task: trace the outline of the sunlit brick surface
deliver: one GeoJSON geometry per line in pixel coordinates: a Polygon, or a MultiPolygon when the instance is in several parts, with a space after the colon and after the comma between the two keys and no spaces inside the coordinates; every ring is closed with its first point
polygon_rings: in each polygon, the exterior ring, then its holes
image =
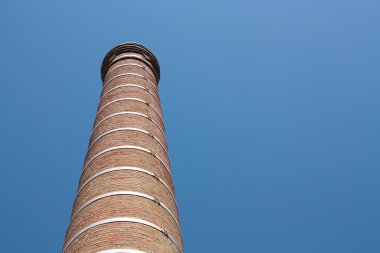
{"type": "Polygon", "coordinates": [[[101,96],[88,151],[85,158],[83,172],[79,183],[77,196],[73,206],[72,214],[66,236],[63,251],[67,253],[89,253],[114,249],[126,249],[160,253],[183,252],[183,244],[179,225],[178,214],[170,168],[163,118],[157,86],[160,72],[157,60],[149,50],[139,44],[127,43],[114,48],[106,55],[102,67],[103,90],[101,96]]]}

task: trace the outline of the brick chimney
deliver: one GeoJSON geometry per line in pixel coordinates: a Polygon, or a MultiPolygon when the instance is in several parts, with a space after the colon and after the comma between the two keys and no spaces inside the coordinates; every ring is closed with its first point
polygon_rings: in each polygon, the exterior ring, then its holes
{"type": "Polygon", "coordinates": [[[103,87],[91,137],[81,176],[62,253],[144,253],[180,253],[184,252],[168,152],[159,94],[157,89],[160,76],[160,68],[156,57],[144,46],[134,43],[126,43],[115,47],[105,56],[101,69],[103,87]]]}

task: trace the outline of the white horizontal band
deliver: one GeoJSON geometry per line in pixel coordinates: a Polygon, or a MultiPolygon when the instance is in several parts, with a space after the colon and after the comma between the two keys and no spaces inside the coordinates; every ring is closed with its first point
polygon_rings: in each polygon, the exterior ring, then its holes
{"type": "Polygon", "coordinates": [[[165,132],[164,131],[159,124],[150,117],[144,114],[138,112],[128,111],[122,111],[124,112],[120,112],[109,115],[101,120],[96,124],[95,124],[93,128],[93,132],[100,124],[106,120],[115,116],[130,114],[133,115],[141,116],[148,119],[149,120],[155,124],[164,136],[165,136],[165,132]]]}
{"type": "Polygon", "coordinates": [[[116,171],[120,171],[124,170],[135,171],[145,173],[151,176],[152,176],[161,182],[166,188],[170,193],[175,203],[176,203],[176,199],[174,194],[170,187],[167,184],[167,183],[156,174],[150,171],[143,169],[135,167],[123,166],[119,166],[121,167],[114,167],[103,170],[95,174],[86,180],[79,188],[77,192],[77,196],[81,190],[90,182],[97,177],[102,175],[108,173],[116,171]]]}
{"type": "Polygon", "coordinates": [[[159,98],[154,95],[149,89],[143,86],[135,84],[130,83],[126,83],[118,86],[116,86],[110,89],[101,96],[100,101],[101,102],[104,97],[109,93],[114,90],[125,87],[133,87],[142,89],[146,91],[159,103],[161,103],[160,102],[159,98]]]}
{"type": "MultiPolygon", "coordinates": [[[[145,56],[146,55],[140,55],[134,54],[127,53],[119,55],[112,60],[109,64],[109,65],[113,65],[114,64],[118,61],[126,59],[135,59],[139,60],[145,64],[152,72],[154,68],[152,65],[147,59],[145,56]]],[[[155,80],[158,81],[156,78],[155,76],[155,80]]]]}
{"type": "Polygon", "coordinates": [[[117,102],[124,101],[128,101],[128,100],[132,101],[136,101],[144,104],[152,108],[162,121],[163,121],[163,117],[161,113],[153,106],[148,102],[144,100],[138,98],[134,98],[126,97],[125,98],[121,98],[113,100],[114,101],[109,102],[100,108],[96,114],[97,117],[101,112],[103,109],[112,104],[117,102]]]}
{"type": "Polygon", "coordinates": [[[123,145],[121,146],[117,146],[108,148],[95,154],[95,155],[91,157],[85,165],[82,171],[83,172],[92,161],[101,155],[108,152],[116,150],[125,149],[130,149],[139,150],[150,154],[156,158],[162,163],[169,173],[170,175],[171,173],[170,169],[168,166],[163,160],[162,158],[161,158],[156,154],[152,151],[143,147],[130,145],[123,145]]]}
{"type": "Polygon", "coordinates": [[[166,212],[170,213],[169,214],[175,222],[180,232],[180,227],[175,215],[173,213],[167,206],[157,199],[149,195],[143,193],[131,191],[115,191],[113,192],[105,193],[97,196],[87,201],[81,206],[77,209],[75,213],[73,213],[71,218],[69,224],[71,224],[73,220],[80,211],[87,206],[92,203],[103,198],[104,198],[121,195],[128,195],[140,197],[148,199],[156,203],[160,206],[164,208],[166,212]]]}
{"type": "Polygon", "coordinates": [[[107,86],[110,82],[118,78],[126,76],[133,76],[141,78],[145,80],[150,83],[155,90],[157,90],[156,84],[155,84],[150,80],[144,76],[139,74],[133,73],[122,73],[124,74],[120,74],[113,77],[105,83],[104,82],[103,88],[107,86]]]}
{"type": "Polygon", "coordinates": [[[108,75],[113,71],[118,68],[126,66],[132,66],[139,67],[147,71],[149,75],[151,75],[155,80],[155,76],[148,70],[148,68],[142,65],[135,63],[125,63],[127,64],[123,64],[117,65],[114,67],[108,70],[106,75],[104,79],[105,80],[106,80],[108,75]]]}
{"type": "Polygon", "coordinates": [[[160,140],[155,136],[151,133],[145,130],[137,128],[131,128],[127,127],[125,128],[119,128],[113,129],[103,133],[100,135],[95,139],[92,142],[89,146],[88,149],[90,149],[98,140],[107,135],[115,132],[122,131],[135,131],[143,133],[149,136],[157,141],[163,149],[168,156],[168,152],[166,148],[160,140]]]}
{"type": "Polygon", "coordinates": [[[137,250],[129,249],[111,249],[107,250],[99,251],[96,253],[147,253],[142,251],[137,250]]]}
{"type": "Polygon", "coordinates": [[[133,53],[125,53],[121,54],[114,58],[111,62],[112,63],[119,60],[123,58],[130,57],[136,57],[140,59],[144,60],[144,57],[142,55],[133,53]]]}
{"type": "Polygon", "coordinates": [[[148,221],[136,218],[130,217],[114,217],[116,218],[111,218],[102,220],[94,223],[85,227],[79,231],[75,234],[73,236],[65,245],[63,251],[63,253],[66,251],[66,250],[75,239],[82,234],[87,231],[95,227],[106,224],[117,222],[129,222],[133,223],[142,224],[153,228],[159,231],[169,238],[173,243],[176,247],[180,253],[183,253],[180,246],[179,245],[175,240],[171,234],[170,234],[164,229],[155,224],[148,221]]]}

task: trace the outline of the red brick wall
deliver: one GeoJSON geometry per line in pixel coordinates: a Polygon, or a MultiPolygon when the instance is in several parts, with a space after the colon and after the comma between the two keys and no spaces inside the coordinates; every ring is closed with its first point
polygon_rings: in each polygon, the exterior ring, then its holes
{"type": "Polygon", "coordinates": [[[145,252],[183,252],[183,243],[179,226],[178,213],[174,193],[174,188],[172,180],[160,100],[157,88],[159,76],[159,68],[158,63],[150,51],[138,44],[123,44],[111,50],[106,56],[102,66],[103,90],[101,96],[88,151],[85,160],[82,175],[79,183],[77,196],[73,206],[72,214],[65,240],[64,253],[79,253],[96,252],[104,250],[119,249],[139,250],[145,252]]]}

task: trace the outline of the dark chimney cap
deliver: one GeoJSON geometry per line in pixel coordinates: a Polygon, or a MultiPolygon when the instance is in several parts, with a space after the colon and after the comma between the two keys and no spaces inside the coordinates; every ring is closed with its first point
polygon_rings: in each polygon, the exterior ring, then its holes
{"type": "Polygon", "coordinates": [[[105,80],[104,79],[108,70],[108,69],[115,58],[118,55],[125,53],[136,53],[142,56],[143,57],[142,61],[150,67],[154,73],[157,83],[159,82],[160,76],[160,67],[158,62],[156,58],[151,51],[142,45],[137,43],[124,43],[115,47],[108,52],[104,59],[102,63],[101,72],[101,77],[103,82],[105,80]]]}

